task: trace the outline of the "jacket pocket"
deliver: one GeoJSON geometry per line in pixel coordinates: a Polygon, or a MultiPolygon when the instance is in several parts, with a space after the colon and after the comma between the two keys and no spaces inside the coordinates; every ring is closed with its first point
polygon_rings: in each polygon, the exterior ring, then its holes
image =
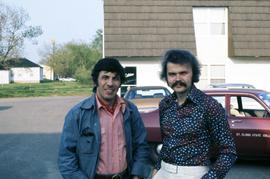
{"type": "Polygon", "coordinates": [[[80,136],[78,143],[78,152],[82,154],[90,154],[94,152],[94,134],[85,136],[84,135],[80,136]]]}

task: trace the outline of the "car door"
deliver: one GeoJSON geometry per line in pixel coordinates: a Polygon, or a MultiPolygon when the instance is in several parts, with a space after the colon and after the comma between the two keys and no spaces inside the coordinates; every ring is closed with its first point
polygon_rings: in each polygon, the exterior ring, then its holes
{"type": "Polygon", "coordinates": [[[270,123],[269,112],[266,107],[259,98],[253,95],[236,94],[238,95],[229,95],[229,107],[230,105],[229,114],[230,127],[237,146],[238,154],[245,156],[245,155],[250,156],[270,156],[270,123]],[[235,109],[237,112],[233,113],[235,109]]]}

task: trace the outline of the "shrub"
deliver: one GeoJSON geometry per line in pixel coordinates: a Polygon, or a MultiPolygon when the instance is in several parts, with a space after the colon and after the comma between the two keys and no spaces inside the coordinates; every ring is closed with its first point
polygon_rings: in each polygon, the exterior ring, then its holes
{"type": "Polygon", "coordinates": [[[75,77],[78,82],[85,84],[88,83],[89,85],[91,81],[90,76],[90,71],[83,67],[82,68],[78,68],[75,73],[75,77]]]}

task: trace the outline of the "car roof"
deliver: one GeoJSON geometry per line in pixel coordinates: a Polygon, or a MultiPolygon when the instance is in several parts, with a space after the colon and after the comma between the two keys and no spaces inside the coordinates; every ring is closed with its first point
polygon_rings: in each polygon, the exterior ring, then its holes
{"type": "Polygon", "coordinates": [[[130,91],[131,90],[138,90],[138,89],[142,90],[146,89],[144,90],[151,89],[168,89],[166,87],[162,86],[134,86],[136,87],[131,87],[130,91]]]}
{"type": "Polygon", "coordinates": [[[203,90],[205,93],[224,93],[228,94],[233,93],[242,93],[257,94],[255,95],[262,93],[267,93],[267,91],[258,89],[241,88],[232,89],[228,88],[230,89],[226,88],[212,88],[203,90]]]}
{"type": "Polygon", "coordinates": [[[253,85],[244,83],[219,83],[217,84],[210,84],[210,87],[215,88],[250,88],[254,89],[255,87],[253,85]]]}

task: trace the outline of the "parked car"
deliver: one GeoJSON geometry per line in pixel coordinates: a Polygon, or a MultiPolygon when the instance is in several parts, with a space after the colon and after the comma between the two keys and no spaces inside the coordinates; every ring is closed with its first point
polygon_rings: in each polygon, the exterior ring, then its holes
{"type": "MultiPolygon", "coordinates": [[[[209,95],[215,98],[225,109],[228,117],[228,121],[231,131],[236,143],[237,151],[238,155],[242,158],[251,158],[270,157],[270,93],[262,90],[252,89],[213,89],[209,90],[205,90],[204,92],[209,95]]],[[[147,113],[141,113],[141,115],[148,133],[148,140],[152,148],[152,159],[156,160],[158,154],[162,146],[161,141],[159,119],[159,113],[158,109],[147,113]]]]}
{"type": "Polygon", "coordinates": [[[133,102],[138,108],[141,113],[144,113],[156,110],[158,107],[160,100],[166,96],[171,94],[169,90],[165,87],[161,86],[142,86],[138,87],[133,87],[125,93],[124,98],[133,102]]]}
{"type": "Polygon", "coordinates": [[[66,78],[58,78],[59,81],[64,81],[71,82],[75,82],[76,80],[76,79],[68,77],[66,78]]]}
{"type": "Polygon", "coordinates": [[[238,83],[222,83],[218,84],[212,84],[208,87],[213,88],[242,88],[255,89],[255,86],[251,85],[252,84],[238,83]]]}

